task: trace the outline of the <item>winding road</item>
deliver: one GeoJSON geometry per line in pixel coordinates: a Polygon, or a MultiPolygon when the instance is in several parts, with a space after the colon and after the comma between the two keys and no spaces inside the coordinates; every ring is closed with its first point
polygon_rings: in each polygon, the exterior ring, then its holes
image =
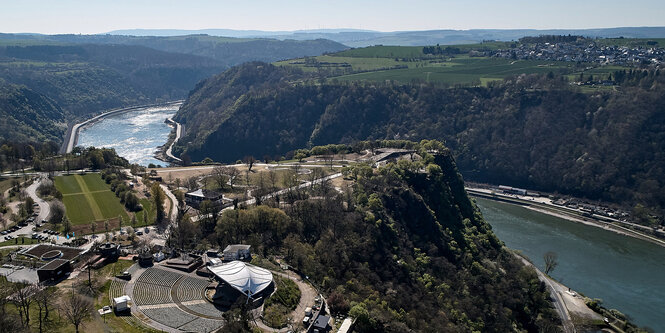
{"type": "Polygon", "coordinates": [[[169,118],[166,120],[170,123],[175,126],[176,131],[176,135],[174,139],[170,144],[167,150],[166,151],[166,155],[170,158],[177,161],[182,163],[182,161],[180,158],[176,157],[172,154],[172,149],[175,143],[179,140],[182,135],[182,125],[179,123],[173,120],[173,118],[169,118]]]}
{"type": "Polygon", "coordinates": [[[37,189],[42,182],[42,181],[46,179],[46,175],[43,174],[34,180],[32,184],[25,189],[27,193],[34,201],[34,202],[38,204],[39,208],[39,213],[35,218],[35,222],[41,223],[43,220],[47,220],[50,214],[50,207],[49,203],[39,197],[36,192],[37,189]]]}
{"type": "Polygon", "coordinates": [[[548,276],[543,273],[536,267],[531,263],[524,258],[518,255],[515,256],[520,259],[527,266],[533,267],[538,275],[539,279],[545,283],[550,291],[553,303],[562,321],[563,327],[563,331],[567,333],[575,333],[576,331],[570,315],[562,296],[561,297],[562,289],[561,291],[562,286],[558,283],[554,283],[548,276]]]}

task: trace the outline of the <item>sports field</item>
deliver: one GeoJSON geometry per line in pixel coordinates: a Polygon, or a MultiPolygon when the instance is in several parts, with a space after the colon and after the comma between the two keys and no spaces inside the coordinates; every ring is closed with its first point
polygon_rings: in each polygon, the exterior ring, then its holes
{"type": "Polygon", "coordinates": [[[55,184],[57,188],[63,195],[63,202],[66,208],[66,212],[67,216],[73,225],[88,224],[94,221],[100,221],[108,219],[113,219],[123,215],[124,220],[128,218],[124,207],[119,200],[97,173],[89,173],[91,174],[79,175],[60,176],[55,178],[55,184]]]}

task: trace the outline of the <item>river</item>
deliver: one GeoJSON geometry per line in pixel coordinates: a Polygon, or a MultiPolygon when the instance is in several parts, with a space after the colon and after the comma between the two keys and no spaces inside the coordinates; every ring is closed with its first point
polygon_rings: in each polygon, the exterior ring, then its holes
{"type": "Polygon", "coordinates": [[[518,250],[530,258],[540,269],[544,270],[543,255],[549,251],[557,252],[559,264],[550,275],[567,286],[589,297],[602,299],[602,304],[608,308],[614,308],[630,316],[638,326],[647,326],[658,332],[665,332],[665,248],[654,244],[600,229],[533,211],[523,207],[478,198],[476,201],[486,220],[492,227],[496,235],[510,248],[518,250]]]}
{"type": "Polygon", "coordinates": [[[89,146],[114,148],[119,155],[125,158],[131,163],[137,163],[146,167],[150,163],[166,167],[168,163],[158,160],[154,156],[156,149],[167,141],[171,128],[164,121],[175,114],[180,105],[173,105],[144,108],[106,117],[80,130],[79,134],[78,145],[87,147],[89,146]]]}

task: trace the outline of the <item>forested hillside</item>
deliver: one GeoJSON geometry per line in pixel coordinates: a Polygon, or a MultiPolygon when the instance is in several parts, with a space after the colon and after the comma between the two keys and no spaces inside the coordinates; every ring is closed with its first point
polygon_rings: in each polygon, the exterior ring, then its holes
{"type": "Polygon", "coordinates": [[[53,99],[67,114],[75,117],[98,112],[110,108],[183,98],[191,88],[200,80],[220,71],[225,67],[213,60],[196,56],[168,53],[138,46],[80,45],[29,45],[25,46],[8,46],[0,47],[0,56],[4,61],[0,65],[0,77],[8,82],[22,84],[53,99]]]}
{"type": "Polygon", "coordinates": [[[434,156],[416,144],[421,160],[414,162],[404,160],[377,170],[361,164],[348,172],[351,185],[340,194],[328,182],[282,194],[280,201],[270,201],[249,209],[226,210],[217,221],[213,232],[206,232],[203,224],[196,226],[187,220],[181,221],[172,234],[178,242],[198,240],[212,244],[251,243],[253,252],[265,257],[281,254],[287,262],[305,275],[322,290],[333,313],[348,313],[357,319],[355,331],[362,332],[461,332],[557,331],[558,318],[552,307],[547,289],[537,278],[534,271],[520,263],[494,235],[477,208],[467,197],[462,180],[448,150],[439,148],[434,156]]]}
{"type": "MultiPolygon", "coordinates": [[[[345,49],[343,45],[326,40],[310,41],[289,41],[223,38],[206,36],[162,37],[107,36],[95,35],[22,35],[0,34],[0,83],[22,85],[32,92],[45,96],[63,112],[59,117],[51,118],[49,110],[34,110],[52,121],[42,124],[39,120],[30,123],[31,130],[23,132],[19,138],[33,142],[46,136],[51,139],[61,143],[66,123],[85,118],[108,109],[170,101],[185,98],[190,90],[201,80],[219,73],[230,66],[250,60],[273,61],[286,58],[313,55],[345,49]]],[[[24,115],[12,114],[22,109],[5,109],[13,117],[24,119],[24,115]]]]}
{"type": "Polygon", "coordinates": [[[172,53],[187,54],[205,57],[215,61],[224,66],[228,67],[250,61],[264,61],[269,62],[306,56],[314,56],[326,53],[340,51],[346,49],[345,45],[326,39],[298,40],[289,39],[283,40],[264,38],[236,38],[209,36],[203,34],[165,37],[149,36],[99,35],[26,35],[0,34],[0,40],[20,41],[24,43],[63,43],[70,44],[127,45],[140,46],[172,53]]]}
{"type": "Polygon", "coordinates": [[[432,85],[365,84],[361,83],[334,84],[292,83],[295,71],[274,68],[270,65],[253,63],[235,69],[200,84],[177,115],[188,129],[187,137],[178,149],[198,161],[206,157],[228,162],[250,154],[258,157],[283,155],[301,146],[346,143],[368,139],[444,139],[454,152],[462,173],[467,179],[513,185],[631,204],[640,202],[654,208],[665,208],[665,127],[665,78],[657,71],[634,71],[614,73],[621,87],[615,91],[599,91],[589,94],[569,85],[564,78],[554,75],[522,75],[487,87],[446,89],[432,85]]]}
{"type": "Polygon", "coordinates": [[[4,84],[0,84],[0,143],[8,140],[19,142],[28,142],[35,139],[42,142],[47,141],[57,142],[61,140],[62,132],[66,128],[64,115],[62,109],[52,100],[23,86],[4,84]]]}

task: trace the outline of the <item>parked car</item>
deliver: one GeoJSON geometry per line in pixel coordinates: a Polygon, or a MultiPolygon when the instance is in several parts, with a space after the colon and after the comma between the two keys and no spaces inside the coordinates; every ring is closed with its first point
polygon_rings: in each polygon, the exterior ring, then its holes
{"type": "Polygon", "coordinates": [[[138,231],[137,230],[136,235],[140,236],[144,234],[142,233],[144,232],[138,231]]]}

